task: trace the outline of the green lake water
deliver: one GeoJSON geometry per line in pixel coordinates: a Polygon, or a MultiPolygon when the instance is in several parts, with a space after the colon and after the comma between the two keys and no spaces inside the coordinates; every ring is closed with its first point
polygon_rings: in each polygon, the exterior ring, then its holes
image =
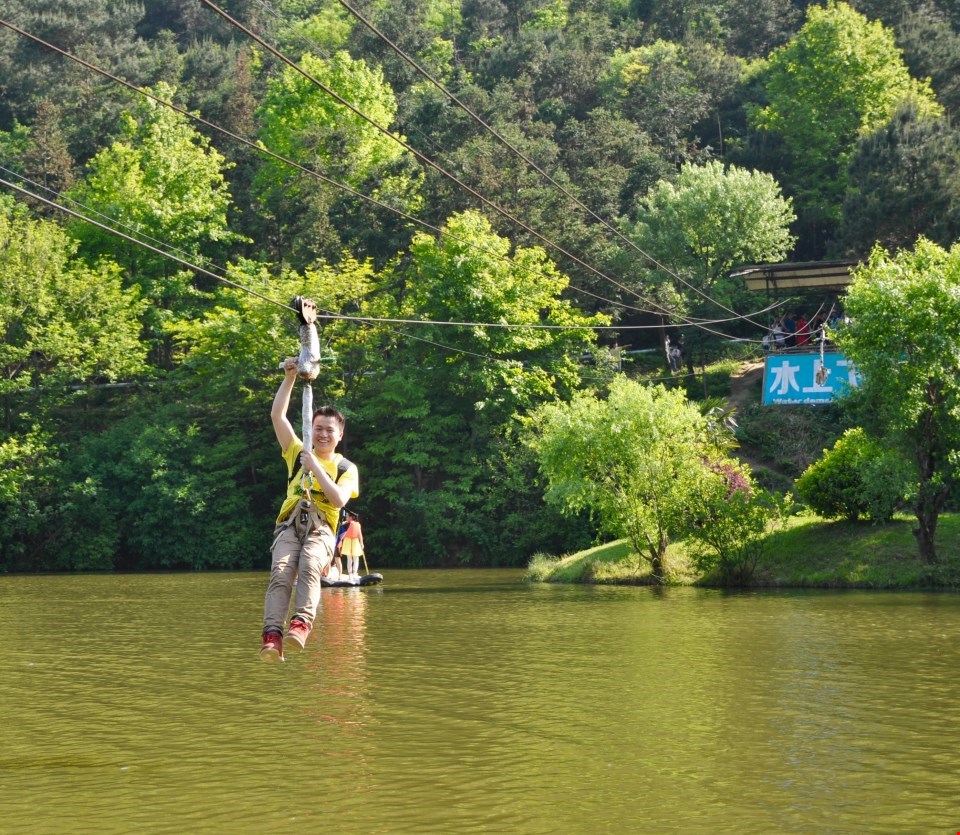
{"type": "Polygon", "coordinates": [[[458,571],[389,571],[381,588],[324,590],[321,619],[303,654],[271,667],[257,660],[265,574],[214,574],[0,577],[0,832],[245,832],[435,833],[832,832],[958,832],[960,824],[960,595],[841,592],[726,593],[712,590],[526,585],[517,571],[458,571]]]}

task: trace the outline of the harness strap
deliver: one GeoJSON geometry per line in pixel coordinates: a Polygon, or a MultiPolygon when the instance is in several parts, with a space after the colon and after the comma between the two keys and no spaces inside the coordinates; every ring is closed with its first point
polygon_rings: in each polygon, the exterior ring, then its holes
{"type": "MultiPolygon", "coordinates": [[[[340,461],[337,464],[337,472],[334,478],[334,483],[338,483],[340,479],[348,470],[353,463],[345,458],[341,457],[340,461]]],[[[291,483],[299,477],[302,478],[305,474],[302,466],[290,476],[288,480],[288,488],[291,483]]]]}

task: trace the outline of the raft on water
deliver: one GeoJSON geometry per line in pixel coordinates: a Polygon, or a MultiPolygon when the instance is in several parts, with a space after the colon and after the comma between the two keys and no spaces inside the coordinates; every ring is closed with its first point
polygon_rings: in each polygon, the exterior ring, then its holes
{"type": "Polygon", "coordinates": [[[380,584],[383,580],[383,575],[379,573],[371,573],[360,576],[357,580],[353,581],[346,579],[342,579],[332,582],[325,578],[321,578],[321,584],[323,588],[354,587],[360,587],[380,584]]]}

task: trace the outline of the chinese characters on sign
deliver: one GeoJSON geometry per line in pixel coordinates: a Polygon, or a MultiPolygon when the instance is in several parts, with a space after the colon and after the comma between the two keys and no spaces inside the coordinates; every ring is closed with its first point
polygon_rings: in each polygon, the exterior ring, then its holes
{"type": "Polygon", "coordinates": [[[859,371],[840,353],[825,353],[822,362],[819,353],[805,354],[773,354],[766,357],[764,370],[763,405],[825,405],[839,397],[849,387],[857,387],[859,383],[859,371]]]}

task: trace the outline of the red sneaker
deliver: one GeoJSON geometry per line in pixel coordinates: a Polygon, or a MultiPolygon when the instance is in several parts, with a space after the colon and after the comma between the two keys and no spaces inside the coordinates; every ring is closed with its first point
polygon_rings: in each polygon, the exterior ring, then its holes
{"type": "Polygon", "coordinates": [[[311,627],[305,622],[298,619],[291,620],[286,634],[283,639],[283,647],[289,652],[298,652],[302,650],[311,631],[311,627]]]}
{"type": "Polygon", "coordinates": [[[263,634],[263,642],[259,653],[261,660],[270,663],[277,663],[284,661],[283,650],[283,641],[281,633],[274,631],[270,631],[263,634]]]}

